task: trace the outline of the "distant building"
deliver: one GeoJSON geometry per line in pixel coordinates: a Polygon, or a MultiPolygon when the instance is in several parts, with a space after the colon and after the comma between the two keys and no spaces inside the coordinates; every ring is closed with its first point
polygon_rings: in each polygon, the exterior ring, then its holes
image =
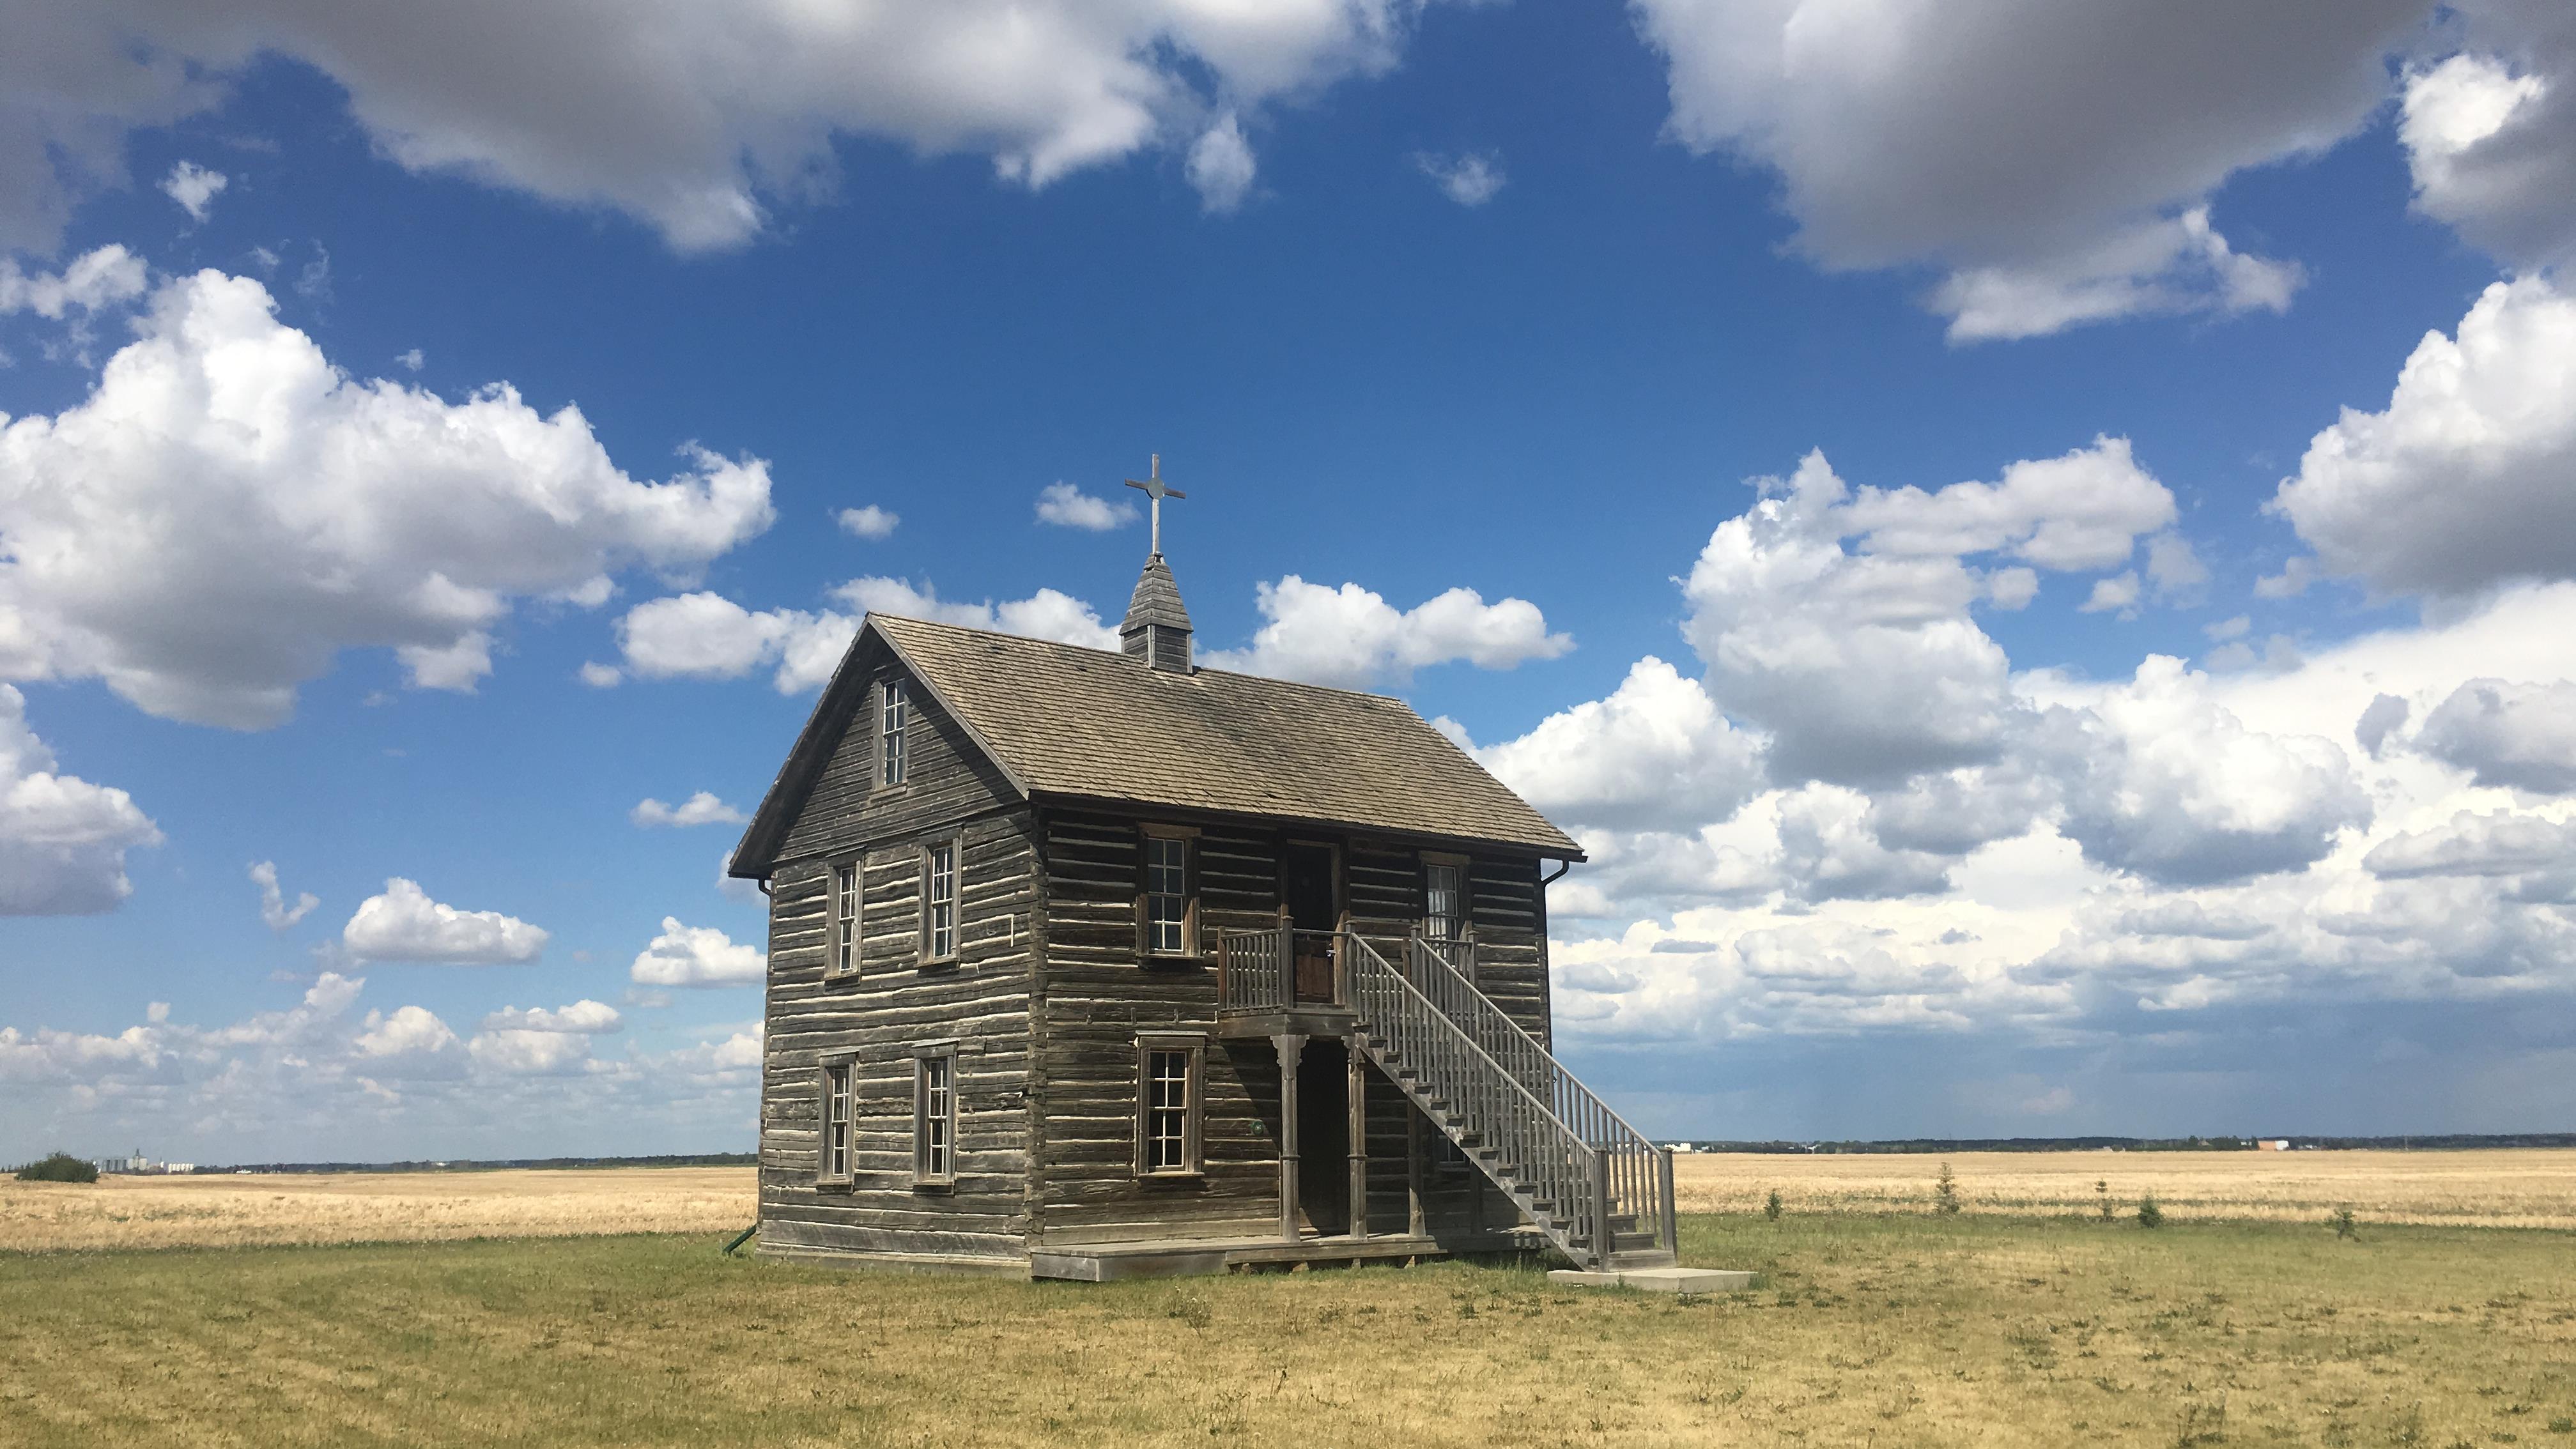
{"type": "Polygon", "coordinates": [[[2257,1150],[2270,1151],[2287,1151],[2291,1149],[2291,1142],[2286,1139],[2258,1139],[2254,1144],[2257,1150]]]}

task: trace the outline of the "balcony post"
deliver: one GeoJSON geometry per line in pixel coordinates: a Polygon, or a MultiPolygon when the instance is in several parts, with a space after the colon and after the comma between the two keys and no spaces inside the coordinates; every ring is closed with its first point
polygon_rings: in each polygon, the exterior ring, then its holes
{"type": "Polygon", "coordinates": [[[1367,1190],[1367,1128],[1366,1061],[1358,1045],[1346,1034],[1344,1041],[1347,1063],[1349,1234],[1354,1240],[1365,1240],[1369,1236],[1367,1190]]]}
{"type": "Polygon", "coordinates": [[[1280,1165],[1280,1225],[1282,1241],[1293,1243],[1300,1240],[1298,1213],[1299,1146],[1298,1077],[1299,1064],[1306,1038],[1301,1034],[1283,1034],[1272,1037],[1280,1062],[1281,1102],[1280,1165]]]}

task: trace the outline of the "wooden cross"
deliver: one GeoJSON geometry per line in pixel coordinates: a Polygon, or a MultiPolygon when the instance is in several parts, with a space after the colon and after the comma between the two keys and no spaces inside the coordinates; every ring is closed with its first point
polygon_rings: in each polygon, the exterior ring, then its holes
{"type": "Polygon", "coordinates": [[[1159,454],[1154,454],[1148,480],[1125,480],[1127,486],[1143,490],[1151,500],[1151,551],[1153,556],[1160,557],[1160,504],[1165,497],[1184,498],[1188,496],[1184,491],[1169,486],[1159,475],[1159,454]]]}

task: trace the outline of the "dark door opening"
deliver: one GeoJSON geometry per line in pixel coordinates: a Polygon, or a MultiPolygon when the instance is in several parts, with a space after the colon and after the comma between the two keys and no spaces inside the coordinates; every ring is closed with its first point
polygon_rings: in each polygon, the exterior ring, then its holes
{"type": "Polygon", "coordinates": [[[1337,945],[1331,933],[1339,927],[1338,850],[1328,845],[1291,842],[1282,852],[1282,897],[1293,932],[1294,996],[1298,1002],[1329,1004],[1334,1001],[1334,961],[1337,945]]]}
{"type": "Polygon", "coordinates": [[[1297,1102],[1299,1133],[1298,1194],[1302,1216],[1319,1234],[1335,1237],[1349,1232],[1348,1174],[1349,1164],[1347,1049],[1338,1041],[1307,1042],[1299,1059],[1297,1102]]]}

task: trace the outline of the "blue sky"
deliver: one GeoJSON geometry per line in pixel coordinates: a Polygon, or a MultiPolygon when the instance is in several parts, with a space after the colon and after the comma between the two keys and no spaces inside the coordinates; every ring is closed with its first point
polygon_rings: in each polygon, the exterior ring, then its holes
{"type": "Polygon", "coordinates": [[[1708,1136],[2557,1129],[2576,1111],[2576,645],[2576,309],[2559,282],[2576,235],[2576,26],[2538,2],[2091,8],[1802,0],[1640,0],[1634,5],[1053,5],[925,11],[733,1],[608,37],[583,5],[461,6],[392,21],[274,0],[219,31],[175,6],[87,6],[1,65],[0,533],[0,978],[0,1159],[59,1144],[218,1160],[712,1150],[749,1145],[760,908],[715,884],[736,824],[636,824],[639,801],[752,808],[813,699],[814,670],[871,604],[1089,640],[1121,611],[1146,545],[1118,484],[1158,451],[1179,487],[1166,542],[1202,640],[1236,666],[1398,693],[1454,730],[1595,853],[1556,893],[1561,1043],[1655,1130],[1708,1136]],[[900,520],[865,537],[834,520],[872,506],[900,520]]]}

